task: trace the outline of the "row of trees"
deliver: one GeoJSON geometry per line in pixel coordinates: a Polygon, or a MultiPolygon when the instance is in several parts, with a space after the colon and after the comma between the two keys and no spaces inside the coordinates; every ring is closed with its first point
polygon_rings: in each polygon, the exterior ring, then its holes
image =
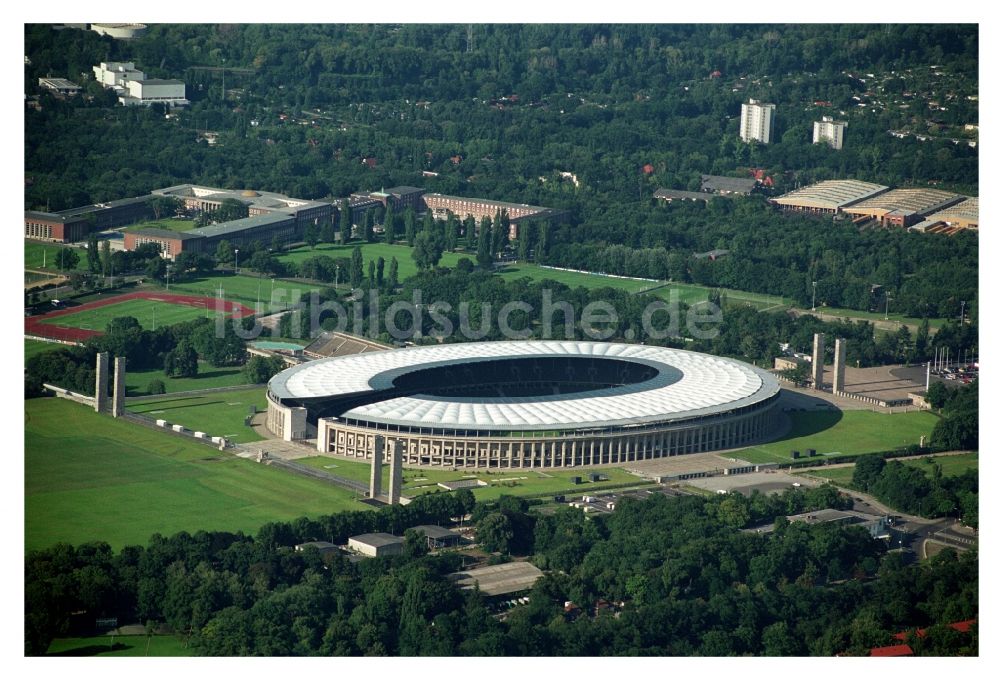
{"type": "Polygon", "coordinates": [[[870,493],[886,504],[900,511],[929,518],[951,516],[958,517],[969,526],[978,527],[978,471],[968,470],[960,476],[945,477],[939,464],[932,458],[906,463],[886,460],[878,456],[860,456],[857,461],[851,483],[860,490],[870,493]]]}

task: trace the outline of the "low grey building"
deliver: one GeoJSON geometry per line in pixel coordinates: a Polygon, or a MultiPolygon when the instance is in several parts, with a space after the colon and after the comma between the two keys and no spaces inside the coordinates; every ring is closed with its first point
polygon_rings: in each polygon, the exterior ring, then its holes
{"type": "Polygon", "coordinates": [[[380,532],[359,535],[349,538],[348,547],[359,554],[370,557],[377,557],[393,555],[402,553],[405,539],[402,537],[380,532]]]}
{"type": "Polygon", "coordinates": [[[411,529],[423,535],[426,539],[428,547],[433,550],[444,547],[450,547],[458,545],[462,539],[460,534],[443,527],[435,525],[420,525],[411,529]]]}

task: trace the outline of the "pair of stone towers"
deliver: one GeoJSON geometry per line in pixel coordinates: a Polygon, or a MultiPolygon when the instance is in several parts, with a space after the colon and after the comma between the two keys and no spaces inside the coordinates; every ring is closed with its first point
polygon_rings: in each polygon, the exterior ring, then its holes
{"type": "MultiPolygon", "coordinates": [[[[403,440],[397,439],[392,441],[392,456],[390,468],[388,504],[399,504],[400,500],[402,481],[402,459],[404,444],[403,440]]],[[[383,495],[381,487],[382,469],[385,453],[386,436],[376,436],[374,441],[369,492],[369,498],[377,499],[383,495]]]]}
{"type": "MultiPolygon", "coordinates": [[[[832,393],[839,393],[844,391],[845,379],[846,347],[846,339],[837,338],[835,344],[832,393]]],[[[824,334],[816,333],[814,336],[812,362],[812,371],[813,389],[823,390],[824,371],[823,367],[824,357],[824,334]]]]}
{"type": "Polygon", "coordinates": [[[97,355],[94,406],[94,410],[99,413],[111,413],[113,417],[121,417],[124,412],[125,386],[125,357],[116,357],[114,361],[114,377],[113,394],[110,403],[107,395],[109,372],[109,353],[103,352],[97,355]]]}

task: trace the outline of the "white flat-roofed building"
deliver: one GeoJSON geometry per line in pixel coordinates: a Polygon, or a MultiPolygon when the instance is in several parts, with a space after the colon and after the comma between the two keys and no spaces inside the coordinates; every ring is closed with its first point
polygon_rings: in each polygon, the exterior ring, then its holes
{"type": "Polygon", "coordinates": [[[839,214],[844,208],[880,194],[889,190],[888,186],[850,179],[822,181],[790,192],[770,200],[774,204],[783,209],[789,209],[814,213],[839,214]]]}
{"type": "Polygon", "coordinates": [[[358,535],[348,539],[348,548],[362,555],[370,557],[377,557],[400,554],[403,550],[405,538],[380,532],[358,535]]]}
{"type": "Polygon", "coordinates": [[[131,80],[126,83],[126,94],[118,98],[124,105],[150,105],[154,103],[160,103],[171,106],[185,106],[190,103],[186,98],[185,85],[183,81],[172,79],[151,79],[147,80],[131,80]]]}
{"type": "Polygon", "coordinates": [[[123,92],[125,91],[126,83],[132,81],[145,79],[145,73],[136,69],[134,62],[101,62],[100,65],[92,67],[95,76],[95,80],[100,83],[106,88],[114,88],[123,92]]]}
{"type": "Polygon", "coordinates": [[[755,141],[765,144],[769,143],[774,131],[774,115],[775,105],[770,103],[763,103],[751,98],[748,103],[742,104],[740,134],[741,139],[745,142],[755,141]]]}
{"type": "Polygon", "coordinates": [[[849,124],[845,121],[836,121],[831,117],[824,116],[821,121],[814,122],[813,131],[813,144],[824,143],[837,150],[842,149],[844,136],[844,130],[849,124]]]}

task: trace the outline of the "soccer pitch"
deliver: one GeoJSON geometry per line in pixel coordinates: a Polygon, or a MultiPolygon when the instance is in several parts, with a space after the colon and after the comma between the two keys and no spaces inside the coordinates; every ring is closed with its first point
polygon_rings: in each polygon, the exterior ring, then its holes
{"type": "Polygon", "coordinates": [[[537,282],[548,280],[559,282],[572,288],[581,287],[589,289],[603,288],[607,287],[624,290],[630,293],[636,293],[659,285],[664,282],[614,277],[591,273],[542,267],[535,264],[519,263],[514,265],[499,267],[496,272],[503,278],[513,280],[527,277],[537,282]]]}
{"type": "Polygon", "coordinates": [[[254,309],[258,298],[263,305],[261,312],[266,312],[284,309],[284,305],[294,303],[298,297],[307,298],[310,291],[320,289],[322,285],[302,283],[264,277],[223,273],[180,282],[170,282],[170,292],[193,294],[210,298],[217,298],[221,287],[224,300],[238,302],[254,309]]]}
{"type": "Polygon", "coordinates": [[[167,326],[203,317],[215,318],[215,310],[210,310],[160,301],[141,299],[132,299],[117,303],[57,316],[50,319],[41,319],[40,323],[99,331],[103,331],[112,318],[127,316],[135,317],[144,329],[151,330],[157,327],[167,326]]]}
{"type": "Polygon", "coordinates": [[[153,533],[168,535],[184,530],[191,532],[217,530],[253,533],[265,522],[289,521],[301,516],[314,517],[346,510],[369,509],[345,489],[246,460],[176,436],[98,414],[80,405],[59,399],[44,398],[25,401],[25,550],[45,548],[61,541],[76,544],[97,540],[106,541],[117,549],[128,544],[146,544],[153,533]]]}

